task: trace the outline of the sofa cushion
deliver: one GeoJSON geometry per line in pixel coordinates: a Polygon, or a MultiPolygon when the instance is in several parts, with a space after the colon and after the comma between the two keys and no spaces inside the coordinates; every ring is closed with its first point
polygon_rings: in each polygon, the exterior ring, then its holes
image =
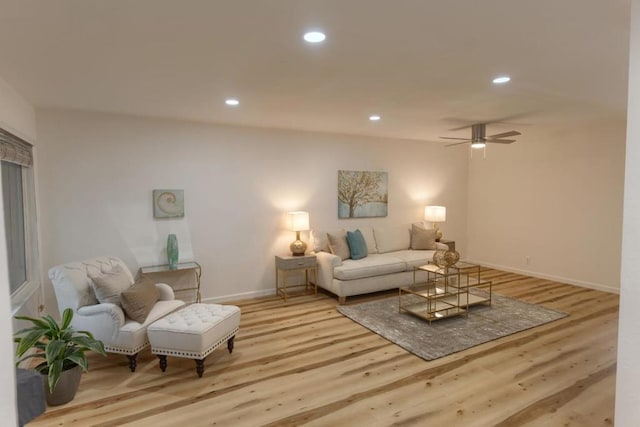
{"type": "Polygon", "coordinates": [[[407,271],[412,271],[414,267],[416,267],[428,264],[433,258],[435,250],[405,250],[403,251],[397,251],[389,254],[405,262],[407,271]]]}
{"type": "Polygon", "coordinates": [[[339,232],[333,233],[327,233],[329,243],[329,247],[332,254],[339,256],[343,260],[350,258],[349,248],[346,237],[346,230],[340,230],[339,232]]]}
{"type": "Polygon", "coordinates": [[[400,272],[406,271],[406,263],[402,260],[398,258],[384,254],[373,254],[359,260],[353,260],[349,259],[343,261],[342,265],[334,268],[334,278],[341,280],[351,280],[400,272]]]}
{"type": "Polygon", "coordinates": [[[389,227],[374,227],[374,233],[378,251],[381,254],[401,250],[409,249],[410,245],[410,229],[406,226],[393,226],[389,227]]]}
{"type": "Polygon", "coordinates": [[[432,228],[426,228],[420,224],[413,224],[411,231],[411,249],[418,250],[436,250],[436,230],[432,228]]]}
{"type": "Polygon", "coordinates": [[[351,231],[347,231],[347,240],[349,247],[350,254],[350,258],[356,260],[364,258],[368,255],[367,246],[364,237],[359,229],[353,232],[351,231]]]}

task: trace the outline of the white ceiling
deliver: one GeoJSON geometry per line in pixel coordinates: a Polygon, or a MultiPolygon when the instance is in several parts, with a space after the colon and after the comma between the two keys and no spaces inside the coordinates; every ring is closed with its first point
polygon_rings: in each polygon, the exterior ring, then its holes
{"type": "Polygon", "coordinates": [[[571,117],[586,120],[598,116],[625,118],[627,85],[630,0],[127,0],[0,0],[0,76],[37,107],[58,107],[251,126],[286,128],[436,141],[439,135],[466,136],[470,130],[453,132],[449,129],[472,123],[502,119],[504,123],[488,126],[487,135],[515,128],[525,133],[527,128],[553,118],[571,117]],[[310,28],[321,28],[328,36],[323,45],[307,45],[301,35],[310,28]],[[502,86],[493,85],[490,80],[498,74],[510,74],[513,82],[502,86]],[[242,103],[234,109],[226,106],[223,99],[236,96],[242,103]],[[371,113],[382,114],[381,122],[368,122],[371,113]]]}

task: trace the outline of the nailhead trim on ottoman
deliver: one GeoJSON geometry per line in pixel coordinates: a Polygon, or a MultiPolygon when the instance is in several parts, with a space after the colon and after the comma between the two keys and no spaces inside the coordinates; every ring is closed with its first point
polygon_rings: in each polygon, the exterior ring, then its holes
{"type": "Polygon", "coordinates": [[[160,319],[148,326],[147,331],[152,353],[158,355],[162,372],[166,370],[166,356],[182,357],[196,359],[196,372],[201,377],[204,370],[203,362],[207,355],[227,341],[229,353],[233,351],[233,342],[239,327],[241,313],[239,307],[230,305],[209,304],[195,303],[182,308],[160,319]]]}

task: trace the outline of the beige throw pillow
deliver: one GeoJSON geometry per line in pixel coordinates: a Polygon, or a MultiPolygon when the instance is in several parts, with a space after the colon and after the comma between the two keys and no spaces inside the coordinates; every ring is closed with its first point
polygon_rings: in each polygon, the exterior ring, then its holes
{"type": "Polygon", "coordinates": [[[112,303],[120,306],[120,293],[129,288],[132,284],[127,274],[119,265],[115,265],[112,269],[95,274],[89,273],[89,276],[92,281],[92,286],[97,300],[101,303],[112,303]]]}
{"type": "Polygon", "coordinates": [[[339,232],[327,234],[329,243],[329,247],[332,254],[339,256],[343,260],[350,258],[350,252],[346,237],[346,230],[340,230],[339,232]]]}
{"type": "Polygon", "coordinates": [[[428,229],[413,223],[411,233],[411,249],[418,250],[436,250],[436,233],[435,229],[428,229]]]}
{"type": "Polygon", "coordinates": [[[320,252],[322,251],[326,252],[330,252],[328,242],[327,233],[325,232],[312,229],[310,232],[310,239],[312,243],[311,246],[314,252],[320,252]]]}
{"type": "Polygon", "coordinates": [[[160,297],[160,291],[150,279],[142,275],[130,288],[121,293],[121,303],[127,317],[139,323],[143,323],[160,297]]]}

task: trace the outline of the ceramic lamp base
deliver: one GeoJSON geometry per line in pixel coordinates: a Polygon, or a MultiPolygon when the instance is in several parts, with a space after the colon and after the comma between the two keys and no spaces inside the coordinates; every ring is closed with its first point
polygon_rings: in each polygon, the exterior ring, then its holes
{"type": "Polygon", "coordinates": [[[307,248],[307,244],[300,240],[298,239],[291,243],[290,248],[291,251],[293,256],[303,256],[305,253],[307,248]]]}

